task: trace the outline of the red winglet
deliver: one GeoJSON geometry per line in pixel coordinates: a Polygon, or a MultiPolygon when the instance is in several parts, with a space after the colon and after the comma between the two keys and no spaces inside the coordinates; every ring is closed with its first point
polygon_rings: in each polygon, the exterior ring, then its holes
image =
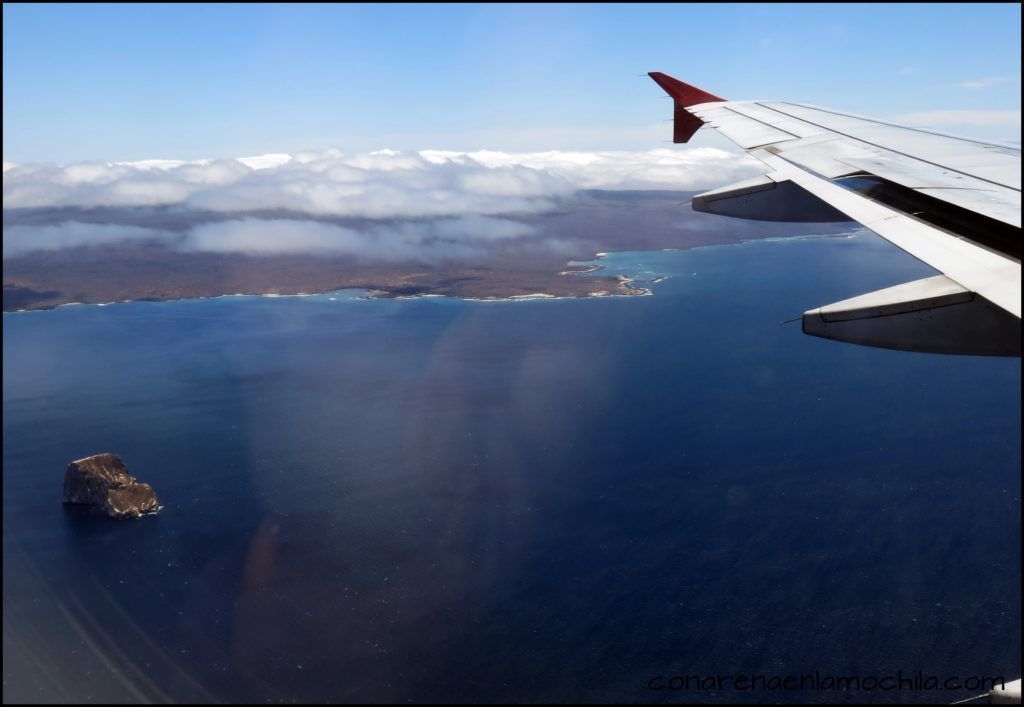
{"type": "Polygon", "coordinates": [[[674,131],[673,142],[678,143],[686,143],[700,127],[703,123],[701,119],[686,111],[685,107],[708,102],[721,102],[726,100],[678,80],[661,72],[650,72],[649,76],[657,83],[673,98],[675,107],[674,131]]]}
{"type": "Polygon", "coordinates": [[[649,72],[649,76],[657,83],[682,107],[686,107],[707,102],[719,102],[726,101],[726,99],[716,96],[665,74],[660,72],[649,72]]]}

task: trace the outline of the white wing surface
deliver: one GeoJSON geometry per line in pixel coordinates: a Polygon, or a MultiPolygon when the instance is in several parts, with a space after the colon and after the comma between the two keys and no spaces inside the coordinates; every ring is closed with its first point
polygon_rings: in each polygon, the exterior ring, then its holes
{"type": "Polygon", "coordinates": [[[656,71],[649,75],[675,100],[675,142],[685,142],[704,124],[714,127],[769,168],[765,177],[695,196],[694,209],[730,216],[775,221],[825,221],[854,220],[942,273],[941,284],[931,277],[806,312],[803,318],[805,333],[855,343],[907,350],[985,355],[1020,355],[1021,275],[1021,172],[1020,149],[917,129],[819,107],[776,101],[728,101],[656,71]]]}

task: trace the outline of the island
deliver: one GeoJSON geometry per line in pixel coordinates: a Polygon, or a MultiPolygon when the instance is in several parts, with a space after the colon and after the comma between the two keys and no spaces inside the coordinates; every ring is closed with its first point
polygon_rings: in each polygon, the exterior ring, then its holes
{"type": "Polygon", "coordinates": [[[100,453],[71,462],[67,467],[63,487],[63,502],[67,504],[92,506],[101,510],[113,518],[134,518],[155,513],[160,509],[155,492],[149,484],[138,482],[136,478],[129,474],[123,461],[118,455],[110,453],[100,453]]]}
{"type": "Polygon", "coordinates": [[[27,208],[3,210],[4,230],[20,227],[47,228],[69,223],[145,228],[169,234],[170,242],[130,241],[27,251],[4,248],[3,311],[50,309],[67,303],[100,304],[143,300],[154,301],[232,295],[297,295],[361,288],[375,298],[439,295],[477,299],[520,299],[528,297],[582,297],[648,294],[648,290],[622,277],[604,273],[591,261],[607,252],[694,248],[771,237],[848,232],[851,224],[785,224],[744,221],[696,212],[690,208],[691,192],[589,190],[561,200],[544,212],[502,214],[502,218],[522,226],[528,234],[513,238],[469,238],[442,258],[427,259],[398,252],[381,252],[373,259],[314,252],[211,252],[174,247],[174,234],[185,234],[198,225],[244,220],[255,223],[271,220],[339,226],[359,234],[422,226],[430,220],[332,218],[281,211],[226,213],[166,207],[27,208]]]}

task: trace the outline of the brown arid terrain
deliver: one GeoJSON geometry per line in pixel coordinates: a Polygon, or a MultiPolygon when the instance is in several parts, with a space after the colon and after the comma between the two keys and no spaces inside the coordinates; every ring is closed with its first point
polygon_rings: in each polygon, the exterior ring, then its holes
{"type": "Polygon", "coordinates": [[[582,277],[572,274],[594,269],[572,262],[593,260],[597,253],[638,250],[681,249],[777,236],[838,233],[850,229],[850,224],[787,224],[750,222],[693,212],[689,204],[691,193],[664,191],[588,191],[560,201],[546,212],[503,216],[530,227],[530,234],[515,238],[485,239],[470,253],[440,257],[403,259],[387,252],[376,258],[297,252],[281,253],[217,252],[176,248],[169,242],[129,241],[43,250],[17,250],[8,257],[7,230],[14,227],[45,226],[70,222],[155,229],[171,234],[184,233],[194,225],[242,218],[312,220],[358,231],[403,222],[320,218],[286,212],[251,212],[245,213],[185,212],[171,208],[17,209],[4,211],[5,250],[3,278],[3,310],[8,311],[52,308],[67,303],[103,303],[136,300],[163,300],[236,294],[309,294],[352,288],[375,290],[378,297],[437,295],[478,298],[503,298],[543,294],[562,297],[641,294],[624,278],[595,273],[582,277]]]}

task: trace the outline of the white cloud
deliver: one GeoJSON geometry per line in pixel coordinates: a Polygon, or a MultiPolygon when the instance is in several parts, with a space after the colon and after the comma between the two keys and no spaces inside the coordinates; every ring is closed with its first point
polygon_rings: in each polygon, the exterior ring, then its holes
{"type": "Polygon", "coordinates": [[[1011,77],[1001,76],[996,77],[989,77],[967,81],[956,84],[956,87],[971,90],[979,90],[1006,83],[1012,81],[1011,77]]]}
{"type": "Polygon", "coordinates": [[[454,152],[433,150],[400,152],[387,149],[349,156],[338,149],[235,159],[194,161],[152,160],[130,163],[83,163],[68,165],[3,165],[3,208],[77,206],[81,207],[175,205],[191,209],[230,212],[286,210],[309,214],[387,219],[530,213],[549,209],[554,200],[580,189],[700,189],[748,177],[763,171],[749,157],[714,148],[678,147],[639,151],[454,152]]]}
{"type": "Polygon", "coordinates": [[[82,246],[93,246],[130,241],[163,241],[179,238],[174,234],[159,230],[134,226],[85,223],[69,221],[57,224],[42,226],[16,226],[4,228],[3,235],[3,254],[5,258],[15,256],[32,251],[43,251],[82,246]]]}
{"type": "Polygon", "coordinates": [[[427,160],[440,164],[449,163],[462,164],[473,162],[492,168],[523,166],[560,177],[580,189],[695,189],[757,175],[764,172],[764,167],[751,158],[715,148],[665,148],[641,151],[554,151],[523,153],[513,153],[490,151],[463,152],[426,150],[419,153],[427,160]]]}
{"type": "Polygon", "coordinates": [[[475,216],[377,225],[366,229],[358,230],[321,222],[284,219],[240,219],[199,225],[191,230],[182,245],[185,250],[209,252],[241,252],[253,255],[306,253],[325,255],[344,255],[366,260],[407,262],[414,260],[432,262],[480,255],[493,241],[519,238],[534,234],[536,229],[528,225],[505,219],[475,216]]]}
{"type": "Polygon", "coordinates": [[[213,252],[241,252],[271,254],[306,252],[317,254],[342,253],[358,249],[361,236],[357,231],[330,224],[307,221],[282,220],[246,219],[203,224],[193,229],[188,236],[186,249],[213,252]]]}
{"type": "MultiPolygon", "coordinates": [[[[69,221],[43,226],[15,226],[4,230],[4,258],[35,251],[136,241],[158,242],[167,247],[184,251],[268,255],[301,254],[347,256],[361,260],[384,262],[439,262],[455,258],[470,259],[482,257],[494,244],[511,242],[538,233],[533,226],[507,219],[479,216],[382,223],[358,230],[313,220],[245,218],[199,224],[182,233],[132,226],[86,223],[69,221]]],[[[534,240],[533,249],[559,246],[534,240]]]]}

